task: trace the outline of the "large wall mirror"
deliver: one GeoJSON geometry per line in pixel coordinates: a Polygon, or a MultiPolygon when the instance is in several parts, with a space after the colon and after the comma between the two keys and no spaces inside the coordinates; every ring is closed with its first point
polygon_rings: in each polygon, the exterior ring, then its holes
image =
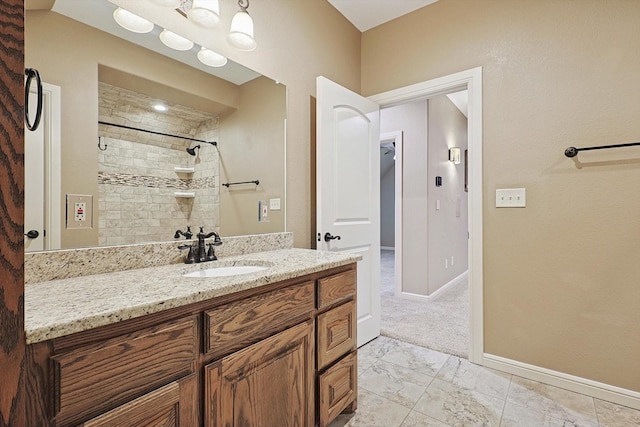
{"type": "MultiPolygon", "coordinates": [[[[285,149],[286,89],[283,85],[231,61],[223,68],[211,68],[197,62],[194,52],[178,52],[165,47],[154,34],[130,34],[116,25],[112,18],[115,5],[106,0],[26,0],[25,66],[38,69],[45,83],[45,113],[41,134],[26,136],[26,164],[25,215],[42,212],[43,228],[50,228],[41,240],[25,238],[26,250],[61,249],[105,245],[129,244],[173,240],[175,231],[190,226],[195,234],[201,225],[208,231],[219,231],[222,236],[285,231],[285,149]],[[88,205],[86,223],[70,225],[78,198],[88,205]],[[34,187],[41,184],[44,189],[36,191],[34,187]],[[29,150],[40,147],[35,155],[29,150]],[[223,184],[248,182],[229,186],[223,184]]],[[[25,230],[39,226],[25,224],[25,230]]]]}

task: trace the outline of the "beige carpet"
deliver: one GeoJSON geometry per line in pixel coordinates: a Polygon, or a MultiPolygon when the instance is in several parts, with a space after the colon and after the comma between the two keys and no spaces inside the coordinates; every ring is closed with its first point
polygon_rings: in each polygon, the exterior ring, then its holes
{"type": "Polygon", "coordinates": [[[469,325],[468,312],[469,308],[467,283],[463,282],[448,289],[432,300],[426,302],[409,300],[393,297],[393,290],[395,286],[394,273],[394,251],[382,250],[381,255],[381,334],[385,336],[461,357],[468,358],[469,325]]]}

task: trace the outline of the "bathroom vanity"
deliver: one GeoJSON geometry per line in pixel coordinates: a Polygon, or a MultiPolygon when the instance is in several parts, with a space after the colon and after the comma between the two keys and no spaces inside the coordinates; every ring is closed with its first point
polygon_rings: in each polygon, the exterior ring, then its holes
{"type": "Polygon", "coordinates": [[[356,306],[356,256],[299,249],[285,249],[225,258],[221,261],[194,265],[177,264],[48,281],[27,285],[25,293],[29,366],[27,382],[30,425],[47,426],[257,426],[325,426],[342,411],[355,411],[357,392],[356,306]],[[238,266],[257,265],[267,267],[263,271],[224,277],[185,277],[188,273],[220,266],[238,266]]]}

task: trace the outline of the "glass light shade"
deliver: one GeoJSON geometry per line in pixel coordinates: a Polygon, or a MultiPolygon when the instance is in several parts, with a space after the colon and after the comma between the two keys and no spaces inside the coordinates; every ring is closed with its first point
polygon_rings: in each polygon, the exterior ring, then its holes
{"type": "Polygon", "coordinates": [[[227,38],[229,43],[238,49],[246,51],[252,51],[258,46],[254,38],[254,27],[252,19],[246,11],[240,9],[234,16],[231,23],[230,30],[227,38]]]}
{"type": "Polygon", "coordinates": [[[227,58],[224,56],[206,48],[202,47],[200,51],[197,54],[197,58],[204,64],[208,66],[215,67],[221,67],[227,64],[227,58]]]}
{"type": "Polygon", "coordinates": [[[118,7],[113,14],[114,20],[122,27],[130,31],[137,33],[147,33],[152,31],[154,27],[153,23],[122,8],[118,7]]]}
{"type": "Polygon", "coordinates": [[[455,164],[460,164],[461,162],[461,151],[460,147],[451,147],[449,150],[449,160],[455,164]]]}
{"type": "Polygon", "coordinates": [[[168,30],[164,29],[159,35],[159,37],[163,44],[172,49],[181,51],[185,51],[189,50],[193,47],[194,43],[190,40],[168,30]]]}
{"type": "Polygon", "coordinates": [[[181,4],[181,0],[151,0],[155,3],[162,6],[174,8],[178,8],[181,4]]]}
{"type": "Polygon", "coordinates": [[[193,0],[192,7],[187,12],[188,19],[201,26],[209,28],[214,27],[219,21],[219,4],[218,0],[193,0]]]}

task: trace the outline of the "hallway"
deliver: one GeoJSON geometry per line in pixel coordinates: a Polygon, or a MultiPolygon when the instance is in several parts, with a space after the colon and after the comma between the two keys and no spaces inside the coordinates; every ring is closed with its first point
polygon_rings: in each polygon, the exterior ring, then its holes
{"type": "Polygon", "coordinates": [[[390,250],[381,250],[381,335],[464,358],[468,358],[469,328],[469,302],[467,282],[459,283],[428,301],[418,301],[394,297],[395,282],[394,251],[390,250]]]}

